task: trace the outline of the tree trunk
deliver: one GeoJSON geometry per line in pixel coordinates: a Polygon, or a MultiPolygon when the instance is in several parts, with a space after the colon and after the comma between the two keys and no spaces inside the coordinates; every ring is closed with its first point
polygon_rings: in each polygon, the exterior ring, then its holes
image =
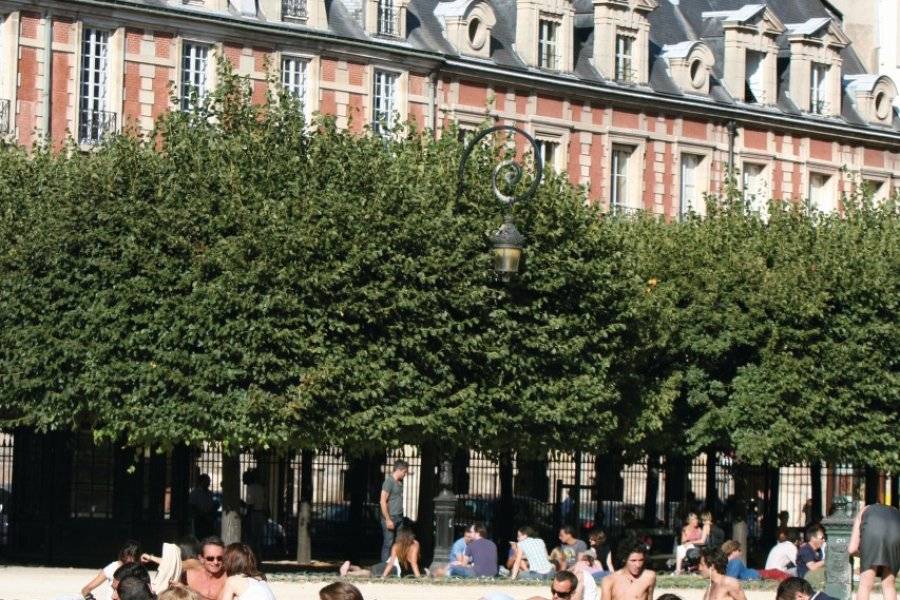
{"type": "Polygon", "coordinates": [[[417,534],[422,550],[423,564],[429,564],[434,561],[435,523],[434,514],[434,499],[438,492],[436,473],[438,454],[436,446],[430,443],[425,443],[421,448],[421,461],[419,479],[419,488],[417,518],[417,534]]]}
{"type": "Polygon", "coordinates": [[[648,457],[644,504],[644,520],[647,527],[656,527],[658,517],[657,510],[657,503],[659,488],[659,456],[651,453],[648,457]]]}
{"type": "Polygon", "coordinates": [[[717,464],[718,458],[715,449],[708,449],[706,453],[706,473],[705,496],[705,508],[716,516],[718,512],[718,490],[716,478],[717,464]]]}
{"type": "MultiPolygon", "coordinates": [[[[499,462],[500,496],[499,506],[500,510],[496,526],[495,537],[501,544],[506,540],[515,540],[514,529],[516,525],[513,521],[514,510],[513,485],[513,465],[511,452],[507,451],[501,454],[499,462]]],[[[501,547],[504,551],[509,548],[501,547]]]]}
{"type": "Polygon", "coordinates": [[[311,515],[311,505],[313,497],[313,451],[305,450],[301,452],[300,501],[298,515],[298,535],[296,559],[299,564],[309,564],[312,558],[310,529],[311,515]]]}
{"type": "Polygon", "coordinates": [[[240,457],[238,450],[227,453],[223,452],[222,459],[222,485],[223,501],[221,523],[221,537],[226,545],[241,541],[240,487],[241,486],[240,457]]]}
{"type": "Polygon", "coordinates": [[[823,504],[822,499],[823,495],[822,486],[822,466],[820,462],[815,462],[810,466],[811,484],[812,503],[811,522],[816,523],[820,521],[823,515],[823,504]]]}

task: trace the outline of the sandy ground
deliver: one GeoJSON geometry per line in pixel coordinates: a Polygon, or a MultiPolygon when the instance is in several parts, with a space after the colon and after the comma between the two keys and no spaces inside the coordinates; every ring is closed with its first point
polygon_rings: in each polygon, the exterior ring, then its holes
{"type": "MultiPolygon", "coordinates": [[[[98,572],[90,569],[0,566],[0,600],[54,600],[61,597],[68,597],[77,600],[78,590],[98,572]]],[[[373,583],[356,581],[366,600],[477,600],[488,592],[502,592],[510,595],[516,600],[525,600],[539,594],[546,596],[548,588],[547,584],[524,585],[470,585],[446,584],[430,585],[418,582],[404,583],[373,583]]],[[[272,587],[278,600],[318,600],[317,591],[326,584],[327,580],[313,581],[272,581],[272,587]]],[[[702,600],[704,589],[669,589],[657,588],[655,597],[667,592],[677,593],[683,600],[702,600]]],[[[748,600],[774,600],[774,590],[748,590],[747,595],[748,600]]],[[[108,600],[108,589],[98,589],[95,593],[98,600],[108,600]]],[[[880,596],[874,596],[872,600],[880,600],[880,596]]]]}

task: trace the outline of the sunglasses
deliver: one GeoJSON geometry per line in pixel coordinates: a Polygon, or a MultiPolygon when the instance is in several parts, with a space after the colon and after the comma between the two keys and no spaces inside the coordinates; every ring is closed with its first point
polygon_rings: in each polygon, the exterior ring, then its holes
{"type": "Polygon", "coordinates": [[[223,562],[223,556],[206,556],[202,557],[208,562],[223,562]]]}
{"type": "Polygon", "coordinates": [[[573,592],[571,591],[559,591],[551,588],[551,596],[554,598],[558,598],[567,599],[571,597],[573,592]]]}

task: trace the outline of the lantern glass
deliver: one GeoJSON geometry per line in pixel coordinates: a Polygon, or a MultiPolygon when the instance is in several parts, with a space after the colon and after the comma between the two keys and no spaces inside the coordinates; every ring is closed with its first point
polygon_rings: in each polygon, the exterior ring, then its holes
{"type": "Polygon", "coordinates": [[[498,245],[494,247],[494,269],[496,273],[507,276],[518,273],[520,259],[522,254],[522,248],[517,246],[507,245],[498,245]]]}

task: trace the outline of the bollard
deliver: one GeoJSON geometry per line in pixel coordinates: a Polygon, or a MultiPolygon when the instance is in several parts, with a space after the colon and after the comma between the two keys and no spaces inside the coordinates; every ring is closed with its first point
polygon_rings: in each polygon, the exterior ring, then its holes
{"type": "Polygon", "coordinates": [[[845,496],[836,496],[833,501],[833,513],[821,521],[825,528],[827,537],[825,576],[826,583],[824,593],[838,600],[850,600],[852,595],[852,568],[848,553],[848,547],[855,515],[855,503],[851,497],[845,496]]]}

